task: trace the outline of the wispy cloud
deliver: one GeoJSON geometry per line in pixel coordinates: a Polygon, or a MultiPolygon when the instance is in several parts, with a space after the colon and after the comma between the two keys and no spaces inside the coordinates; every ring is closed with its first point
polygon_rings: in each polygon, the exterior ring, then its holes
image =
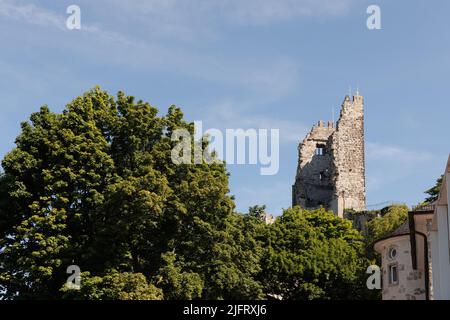
{"type": "MultiPolygon", "coordinates": [[[[50,27],[65,32],[70,32],[66,27],[66,21],[67,17],[63,14],[59,14],[51,10],[32,4],[23,4],[17,1],[11,0],[0,0],[0,16],[19,21],[28,24],[46,27],[50,27]]],[[[91,33],[98,37],[109,40],[130,44],[134,42],[126,40],[128,39],[119,33],[105,30],[98,25],[83,23],[82,29],[79,32],[91,33]]]]}
{"type": "MultiPolygon", "coordinates": [[[[267,58],[250,53],[247,57],[241,53],[239,57],[223,53],[217,53],[213,54],[184,46],[177,41],[168,43],[159,39],[146,38],[135,32],[109,30],[106,25],[110,26],[107,20],[100,20],[95,23],[88,23],[82,18],[81,30],[73,31],[67,30],[65,26],[66,12],[59,13],[33,4],[26,4],[13,0],[0,0],[0,16],[20,21],[22,23],[52,28],[61,32],[61,38],[56,40],[53,33],[48,35],[59,49],[65,46],[84,55],[90,59],[99,58],[101,62],[144,70],[163,70],[167,72],[175,72],[222,85],[228,85],[250,90],[252,94],[256,92],[263,92],[267,99],[276,99],[290,93],[298,87],[299,79],[299,63],[285,56],[267,58]],[[77,36],[75,41],[71,41],[72,36],[77,36]]],[[[166,15],[182,14],[185,3],[175,0],[168,1],[126,2],[127,9],[134,8],[138,17],[147,13],[158,14],[161,20],[166,15]],[[181,12],[171,13],[174,7],[181,12]]],[[[154,31],[154,19],[149,19],[151,25],[143,28],[154,31]]],[[[202,3],[200,7],[209,6],[207,2],[196,0],[202,3]]],[[[45,32],[41,32],[41,37],[45,37],[45,32]]],[[[116,13],[122,11],[118,9],[116,13]]],[[[118,2],[114,5],[119,6],[118,2]]]]}
{"type": "Polygon", "coordinates": [[[56,15],[56,14],[50,11],[37,6],[33,4],[22,4],[15,1],[7,0],[0,0],[0,15],[8,18],[27,22],[31,24],[42,26],[49,26],[57,28],[61,30],[65,30],[65,21],[63,16],[56,15]]]}
{"type": "Polygon", "coordinates": [[[393,145],[385,145],[380,143],[368,142],[366,151],[368,159],[374,161],[383,160],[391,162],[398,162],[410,164],[415,164],[422,163],[428,161],[433,158],[432,154],[426,151],[421,151],[411,150],[407,148],[402,147],[393,145]]]}

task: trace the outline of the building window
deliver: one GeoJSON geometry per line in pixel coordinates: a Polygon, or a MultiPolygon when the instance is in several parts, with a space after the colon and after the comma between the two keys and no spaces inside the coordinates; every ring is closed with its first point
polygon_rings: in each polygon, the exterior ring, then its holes
{"type": "Polygon", "coordinates": [[[319,173],[319,179],[320,181],[324,180],[325,174],[325,172],[323,171],[319,173]]]}
{"type": "Polygon", "coordinates": [[[397,251],[395,247],[391,247],[388,252],[388,257],[390,260],[394,260],[397,254],[397,251]]]}
{"type": "Polygon", "coordinates": [[[325,153],[325,146],[323,145],[318,144],[316,147],[316,151],[315,154],[319,156],[323,156],[325,153]]]}
{"type": "Polygon", "coordinates": [[[389,265],[389,283],[390,285],[394,285],[398,284],[398,265],[396,264],[393,264],[389,265]]]}

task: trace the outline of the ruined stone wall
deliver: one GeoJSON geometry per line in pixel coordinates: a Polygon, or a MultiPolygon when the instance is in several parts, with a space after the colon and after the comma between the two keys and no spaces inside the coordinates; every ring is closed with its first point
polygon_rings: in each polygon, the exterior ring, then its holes
{"type": "Polygon", "coordinates": [[[325,127],[323,121],[319,121],[318,125],[313,127],[299,146],[299,161],[295,183],[293,187],[293,205],[299,205],[304,208],[315,208],[321,206],[327,206],[333,198],[333,192],[332,161],[333,157],[331,153],[330,137],[335,131],[332,121],[325,127]],[[322,148],[322,154],[315,154],[318,147],[322,148]]]}
{"type": "Polygon", "coordinates": [[[335,171],[333,175],[335,180],[334,201],[332,208],[336,210],[337,214],[342,217],[344,209],[353,209],[357,211],[362,211],[366,209],[365,182],[365,164],[364,141],[364,117],[363,96],[355,95],[352,102],[347,96],[342,106],[340,118],[336,126],[336,132],[332,137],[331,141],[333,158],[333,167],[335,171]]]}
{"type": "Polygon", "coordinates": [[[332,121],[326,127],[322,121],[309,132],[299,146],[299,157],[296,177],[292,192],[293,198],[293,205],[299,205],[304,208],[312,209],[321,206],[334,211],[336,215],[343,217],[344,208],[349,208],[359,211],[365,210],[365,170],[364,147],[364,116],[363,97],[356,93],[352,102],[347,95],[343,103],[340,116],[335,129],[332,121]],[[323,152],[317,153],[318,147],[323,148],[323,152]]]}

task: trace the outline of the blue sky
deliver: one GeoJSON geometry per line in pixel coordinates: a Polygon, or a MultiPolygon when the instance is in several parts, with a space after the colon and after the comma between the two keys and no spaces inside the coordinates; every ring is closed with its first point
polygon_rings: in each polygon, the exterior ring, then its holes
{"type": "Polygon", "coordinates": [[[12,149],[21,123],[42,105],[48,104],[53,111],[61,111],[70,100],[97,85],[114,94],[120,90],[150,102],[164,113],[171,103],[182,108],[188,121],[203,120],[205,128],[280,128],[280,172],[273,176],[260,176],[258,165],[229,165],[231,193],[235,195],[238,210],[245,211],[253,204],[267,204],[269,212],[276,215],[291,204],[291,189],[297,165],[297,145],[309,128],[319,120],[331,120],[333,107],[336,115],[349,86],[358,87],[365,98],[366,130],[367,201],[369,205],[387,201],[396,201],[415,204],[425,198],[423,193],[443,171],[450,148],[448,121],[450,114],[448,97],[450,81],[450,19],[450,2],[444,0],[428,1],[302,0],[160,0],[32,1],[0,0],[0,109],[0,157],[12,149]],[[81,8],[82,30],[69,30],[65,28],[66,8],[74,3],[81,8]],[[366,26],[367,8],[372,3],[381,7],[382,30],[368,30],[366,26]]]}

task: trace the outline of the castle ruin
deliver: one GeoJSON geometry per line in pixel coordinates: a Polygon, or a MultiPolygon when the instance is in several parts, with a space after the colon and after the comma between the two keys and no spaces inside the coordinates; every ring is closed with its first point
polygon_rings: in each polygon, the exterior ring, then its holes
{"type": "Polygon", "coordinates": [[[351,100],[349,96],[346,96],[341,108],[340,117],[335,126],[333,122],[329,121],[326,126],[323,121],[319,121],[306,136],[298,146],[299,153],[298,166],[295,181],[292,192],[292,198],[293,205],[298,205],[306,209],[313,209],[322,206],[333,211],[338,217],[344,217],[344,209],[351,209],[363,212],[366,208],[365,183],[364,123],[364,106],[363,97],[357,92],[351,100]]]}

